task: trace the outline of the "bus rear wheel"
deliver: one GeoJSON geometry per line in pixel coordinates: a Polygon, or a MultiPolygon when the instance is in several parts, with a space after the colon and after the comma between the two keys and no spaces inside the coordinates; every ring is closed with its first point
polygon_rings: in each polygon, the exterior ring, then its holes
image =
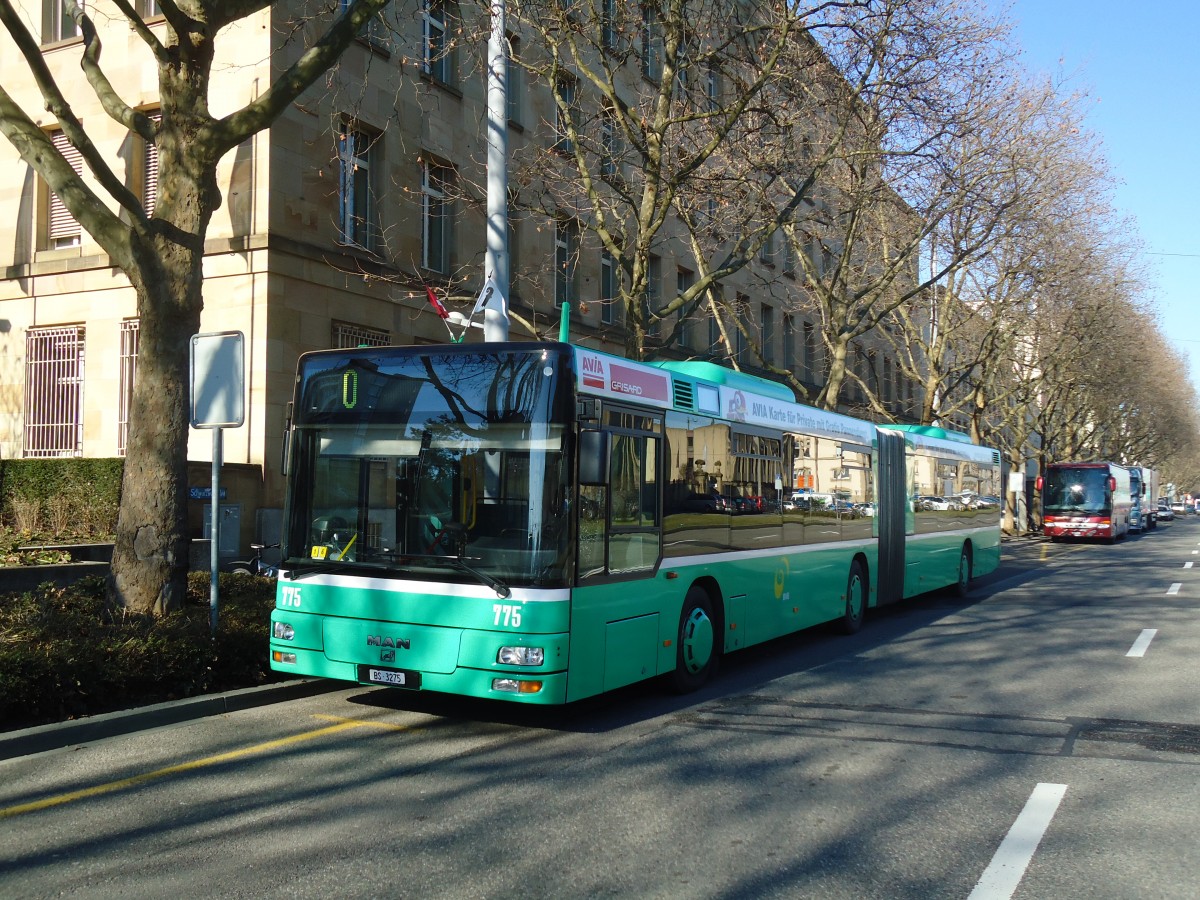
{"type": "Polygon", "coordinates": [[[958,598],[965,598],[968,594],[972,577],[972,557],[969,545],[964,544],[961,551],[957,580],[951,587],[952,594],[958,598]]]}
{"type": "Polygon", "coordinates": [[[847,582],[845,608],[843,616],[839,621],[840,630],[845,634],[850,635],[857,633],[861,628],[865,617],[867,604],[867,582],[864,570],[860,562],[856,559],[851,566],[847,582]]]}
{"type": "Polygon", "coordinates": [[[692,586],[686,595],[681,613],[676,644],[676,666],[670,677],[671,687],[678,693],[689,693],[701,687],[712,677],[718,666],[720,651],[718,643],[719,632],[717,628],[711,598],[705,590],[698,586],[692,586]]]}

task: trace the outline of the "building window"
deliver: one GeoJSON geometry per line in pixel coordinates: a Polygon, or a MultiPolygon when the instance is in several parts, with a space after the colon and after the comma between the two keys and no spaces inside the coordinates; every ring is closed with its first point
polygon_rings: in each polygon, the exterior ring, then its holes
{"type": "Polygon", "coordinates": [[[804,380],[812,384],[816,384],[817,355],[816,336],[813,324],[809,322],[803,322],[803,329],[804,345],[803,376],[804,380]]]}
{"type": "Polygon", "coordinates": [[[766,365],[773,365],[775,360],[774,343],[774,308],[764,304],[760,306],[761,324],[761,354],[766,365]]]}
{"type": "MultiPolygon", "coordinates": [[[[56,193],[50,190],[48,200],[48,247],[55,249],[80,246],[82,232],[79,224],[68,210],[56,193]]],[[[68,140],[64,132],[56,131],[51,134],[51,140],[55,149],[60,153],[78,175],[82,175],[83,163],[81,154],[68,140]]]]}
{"type": "Polygon", "coordinates": [[[708,111],[713,112],[717,111],[720,106],[721,92],[721,79],[719,69],[714,65],[710,65],[707,70],[706,77],[705,89],[708,111]]]}
{"type": "Polygon", "coordinates": [[[759,260],[765,265],[774,267],[775,261],[777,233],[773,231],[763,242],[759,249],[759,260]]]}
{"type": "Polygon", "coordinates": [[[644,77],[652,81],[657,82],[661,79],[663,62],[663,40],[662,31],[655,6],[648,2],[643,4],[642,11],[643,18],[642,29],[642,66],[641,70],[644,77]]]}
{"type": "Polygon", "coordinates": [[[617,21],[618,10],[617,5],[617,0],[601,0],[600,4],[601,34],[601,40],[602,48],[607,51],[615,51],[618,46],[619,25],[617,21]]]}
{"type": "Polygon", "coordinates": [[[422,164],[423,267],[443,275],[449,274],[450,265],[451,223],[449,189],[452,179],[452,168],[426,159],[422,164]]]}
{"type": "Polygon", "coordinates": [[[509,290],[510,299],[520,296],[519,283],[522,263],[521,230],[522,214],[510,197],[508,208],[507,230],[508,238],[509,290]]]}
{"type": "Polygon", "coordinates": [[[332,323],[331,347],[337,349],[350,349],[366,346],[388,346],[391,342],[389,331],[348,323],[336,321],[332,323]]]}
{"type": "MultiPolygon", "coordinates": [[[[43,7],[43,43],[50,43],[78,38],[82,35],[79,26],[67,11],[65,3],[60,0],[48,0],[43,7]]],[[[77,0],[80,9],[86,11],[87,7],[85,0],[77,0]]]]}
{"type": "Polygon", "coordinates": [[[78,456],[82,454],[83,423],[84,351],[85,328],[81,325],[28,329],[26,337],[25,419],[23,452],[26,457],[78,456]]]}
{"type": "Polygon", "coordinates": [[[781,362],[782,368],[789,372],[795,372],[795,321],[791,315],[784,315],[782,320],[783,326],[783,342],[781,362]]]}
{"type": "Polygon", "coordinates": [[[452,57],[447,36],[448,29],[445,3],[441,0],[422,0],[423,46],[422,72],[435,81],[447,84],[451,84],[453,75],[452,57]]]}
{"type": "Polygon", "coordinates": [[[656,316],[662,304],[661,284],[662,274],[661,258],[655,255],[650,255],[647,261],[647,283],[645,297],[646,334],[659,335],[661,320],[656,316]]]}
{"type": "Polygon", "coordinates": [[[138,5],[138,10],[144,19],[161,16],[162,12],[158,0],[139,0],[138,5]]]}
{"type": "Polygon", "coordinates": [[[378,137],[370,135],[348,123],[343,123],[338,139],[339,167],[339,236],[343,242],[371,251],[375,251],[379,232],[376,208],[374,180],[370,156],[378,137]]]}
{"type": "Polygon", "coordinates": [[[520,60],[521,42],[519,37],[508,35],[509,51],[506,57],[506,76],[507,80],[506,95],[506,115],[509,122],[519,125],[523,122],[521,103],[524,93],[522,78],[524,69],[514,61],[520,60]]]}
{"type": "Polygon", "coordinates": [[[555,223],[555,274],[554,305],[559,308],[563,303],[574,302],[576,289],[578,237],[578,224],[567,221],[555,223]]]}
{"type": "MultiPolygon", "coordinates": [[[[736,322],[734,327],[735,335],[735,358],[740,365],[745,365],[747,358],[747,343],[744,331],[736,322]]],[[[749,296],[739,293],[736,298],[735,313],[743,327],[750,310],[749,296]]]]}
{"type": "MultiPolygon", "coordinates": [[[[159,185],[159,152],[156,144],[151,141],[143,141],[142,166],[142,196],[143,208],[148,216],[152,216],[156,205],[159,185]]],[[[149,116],[156,126],[161,120],[161,114],[154,113],[149,116]]]]}
{"type": "Polygon", "coordinates": [[[606,105],[601,114],[600,127],[601,131],[600,138],[600,175],[605,178],[611,178],[618,173],[620,148],[619,135],[615,112],[611,106],[606,105]]]}
{"type": "MultiPolygon", "coordinates": [[[[684,296],[694,283],[694,273],[687,269],[678,266],[676,282],[676,294],[680,297],[684,296]]],[[[683,348],[690,349],[694,346],[693,333],[694,327],[693,316],[689,316],[680,330],[680,343],[683,348]]],[[[681,315],[685,314],[686,307],[681,307],[681,315]]]]}
{"type": "Polygon", "coordinates": [[[122,321],[120,328],[120,374],[118,421],[118,456],[125,456],[128,447],[129,426],[139,342],[140,322],[137,318],[122,321]]]}
{"type": "Polygon", "coordinates": [[[794,278],[796,274],[796,258],[790,240],[786,234],[781,239],[779,252],[781,263],[782,274],[791,278],[794,278]]]}
{"type": "Polygon", "coordinates": [[[611,325],[615,323],[618,298],[618,283],[616,275],[615,258],[605,249],[601,254],[600,283],[601,323],[611,325]]]}
{"type": "Polygon", "coordinates": [[[574,79],[566,76],[558,77],[556,85],[556,110],[554,151],[564,154],[572,154],[574,150],[574,144],[570,137],[571,119],[575,107],[577,86],[574,79]]]}

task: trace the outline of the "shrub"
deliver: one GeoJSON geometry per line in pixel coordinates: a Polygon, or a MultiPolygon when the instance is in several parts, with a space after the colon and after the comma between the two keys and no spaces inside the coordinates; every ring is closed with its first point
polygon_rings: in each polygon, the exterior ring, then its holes
{"type": "Polygon", "coordinates": [[[216,638],[210,634],[209,574],[197,572],[189,574],[187,603],[181,611],[161,618],[108,608],[103,578],[91,577],[65,589],[45,585],[36,592],[0,595],[0,728],[12,729],[202,694],[264,684],[282,678],[268,666],[268,629],[275,591],[274,581],[247,575],[220,574],[220,613],[216,638]]]}
{"type": "Polygon", "coordinates": [[[21,459],[0,461],[0,523],[30,534],[36,534],[48,527],[57,538],[84,540],[112,533],[115,529],[124,460],[117,458],[68,458],[64,459],[21,459]]]}

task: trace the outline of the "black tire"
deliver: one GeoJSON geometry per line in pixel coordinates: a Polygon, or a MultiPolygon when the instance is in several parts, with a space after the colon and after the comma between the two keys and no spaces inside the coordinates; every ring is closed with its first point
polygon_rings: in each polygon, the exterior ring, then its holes
{"type": "Polygon", "coordinates": [[[867,609],[868,584],[864,570],[860,562],[856,559],[851,566],[848,577],[845,609],[842,617],[839,621],[839,627],[842,633],[849,635],[857,633],[862,627],[867,609]]]}
{"type": "Polygon", "coordinates": [[[243,566],[239,566],[231,569],[231,573],[236,574],[251,575],[255,573],[249,568],[243,566]]]}
{"type": "Polygon", "coordinates": [[[715,674],[719,663],[721,634],[713,609],[712,600],[703,588],[693,585],[686,595],[681,613],[676,642],[676,665],[668,680],[675,693],[689,693],[700,688],[715,674]]]}
{"type": "Polygon", "coordinates": [[[968,595],[972,578],[973,564],[971,549],[969,545],[964,543],[961,552],[957,580],[950,589],[953,596],[962,599],[968,595]]]}

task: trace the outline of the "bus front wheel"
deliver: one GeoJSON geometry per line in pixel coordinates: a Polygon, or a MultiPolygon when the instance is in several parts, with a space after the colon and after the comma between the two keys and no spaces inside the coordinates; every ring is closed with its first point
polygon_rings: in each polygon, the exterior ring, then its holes
{"type": "Polygon", "coordinates": [[[716,670],[719,661],[720,649],[718,644],[719,634],[713,610],[712,600],[704,589],[698,586],[692,586],[686,595],[681,613],[676,645],[676,666],[670,677],[671,686],[678,693],[688,693],[699,688],[709,680],[716,670]]]}
{"type": "Polygon", "coordinates": [[[839,623],[841,631],[845,634],[849,635],[857,633],[861,628],[866,614],[867,598],[867,581],[862,565],[859,561],[855,559],[850,569],[846,591],[845,611],[839,623]]]}

